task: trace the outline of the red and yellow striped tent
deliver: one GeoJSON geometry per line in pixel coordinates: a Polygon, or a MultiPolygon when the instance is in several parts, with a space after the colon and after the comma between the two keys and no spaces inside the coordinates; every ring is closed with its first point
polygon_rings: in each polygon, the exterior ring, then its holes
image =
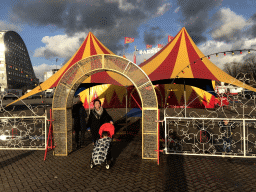
{"type": "Polygon", "coordinates": [[[206,79],[218,81],[232,84],[241,87],[245,88],[252,91],[256,91],[256,89],[251,87],[236,79],[226,73],[220,69],[207,58],[198,48],[193,41],[184,27],[180,31],[171,42],[170,42],[161,50],[149,59],[139,65],[146,74],[148,75],[152,82],[155,81],[164,79],[185,78],[191,78],[206,79]]]}
{"type": "MultiPolygon", "coordinates": [[[[59,81],[63,75],[72,65],[81,60],[90,56],[100,54],[115,54],[106,47],[105,47],[90,31],[88,35],[80,47],[70,60],[60,69],[52,76],[44,82],[43,83],[36,87],[28,93],[24,95],[17,100],[11,103],[12,104],[18,101],[45,90],[56,87],[59,81]]],[[[83,83],[105,83],[117,85],[122,86],[131,85],[131,82],[121,75],[118,74],[110,71],[103,71],[105,72],[101,72],[94,74],[84,81],[83,83]]]]}

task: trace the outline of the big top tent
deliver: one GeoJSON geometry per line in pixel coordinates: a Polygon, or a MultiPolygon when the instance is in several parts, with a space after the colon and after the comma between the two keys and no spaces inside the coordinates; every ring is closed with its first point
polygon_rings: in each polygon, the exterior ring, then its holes
{"type": "Polygon", "coordinates": [[[184,27],[180,31],[171,42],[170,42],[161,50],[153,56],[141,64],[139,65],[146,74],[148,75],[152,82],[165,79],[186,78],[192,78],[213,80],[228,83],[251,90],[256,92],[256,89],[234,78],[223,71],[210,61],[198,48],[193,41],[184,27]]]}
{"type": "MultiPolygon", "coordinates": [[[[18,101],[26,98],[30,96],[46,90],[52,88],[56,87],[59,81],[65,72],[73,65],[77,62],[83,59],[93,55],[104,54],[115,54],[112,52],[106,47],[105,47],[90,31],[88,35],[80,47],[70,60],[60,69],[52,76],[44,82],[32,90],[15,101],[9,104],[10,105],[18,101]]],[[[122,86],[131,85],[131,82],[121,75],[113,72],[111,71],[106,71],[102,72],[99,72],[93,75],[86,79],[83,83],[105,83],[122,86]]]]}

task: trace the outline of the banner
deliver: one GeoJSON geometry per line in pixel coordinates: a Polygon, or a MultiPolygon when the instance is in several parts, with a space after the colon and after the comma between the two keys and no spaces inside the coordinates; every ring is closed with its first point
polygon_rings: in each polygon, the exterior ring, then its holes
{"type": "Polygon", "coordinates": [[[134,42],[134,38],[129,37],[125,37],[125,41],[124,44],[129,43],[133,43],[134,42]]]}
{"type": "Polygon", "coordinates": [[[170,42],[174,37],[173,36],[169,36],[168,34],[168,42],[170,42]]]}
{"type": "Polygon", "coordinates": [[[163,48],[165,46],[162,44],[158,44],[158,48],[163,48]]]}
{"type": "Polygon", "coordinates": [[[147,44],[146,47],[146,49],[148,49],[152,48],[152,45],[147,44]]]}

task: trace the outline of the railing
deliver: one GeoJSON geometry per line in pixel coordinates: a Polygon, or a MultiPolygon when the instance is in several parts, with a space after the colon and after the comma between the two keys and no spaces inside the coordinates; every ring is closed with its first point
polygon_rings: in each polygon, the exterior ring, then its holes
{"type": "Polygon", "coordinates": [[[0,149],[12,149],[19,150],[17,149],[26,150],[45,150],[46,148],[46,121],[47,120],[46,116],[27,116],[17,117],[13,116],[15,117],[0,117],[0,149]]]}
{"type": "Polygon", "coordinates": [[[165,125],[165,147],[164,152],[167,154],[194,155],[213,156],[224,156],[237,157],[256,158],[256,119],[252,119],[224,118],[205,118],[201,117],[197,118],[191,117],[164,117],[165,125]]]}

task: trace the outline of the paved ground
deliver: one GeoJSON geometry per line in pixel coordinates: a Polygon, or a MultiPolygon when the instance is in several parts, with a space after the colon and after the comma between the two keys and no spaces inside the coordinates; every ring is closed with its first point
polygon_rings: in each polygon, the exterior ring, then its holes
{"type": "Polygon", "coordinates": [[[256,159],[244,159],[213,157],[200,157],[190,156],[168,155],[161,154],[159,167],[156,162],[141,159],[141,143],[140,120],[136,120],[129,128],[129,136],[121,128],[117,135],[121,141],[117,142],[113,142],[113,156],[115,160],[111,168],[107,171],[104,166],[97,166],[90,170],[89,163],[93,146],[89,134],[87,134],[85,147],[73,152],[68,157],[54,157],[52,151],[48,153],[46,161],[43,160],[45,151],[0,151],[0,191],[87,191],[187,191],[256,191],[255,179],[256,171],[256,159]]]}
{"type": "MultiPolygon", "coordinates": [[[[155,161],[145,160],[141,160],[141,141],[140,118],[130,118],[129,126],[127,134],[123,127],[125,120],[122,115],[125,109],[117,110],[112,108],[109,112],[119,124],[117,127],[117,136],[120,141],[113,142],[112,154],[115,160],[110,170],[106,170],[104,166],[97,166],[90,170],[89,163],[93,147],[90,136],[87,132],[85,145],[81,149],[76,150],[66,157],[57,157],[53,155],[52,151],[48,153],[46,161],[44,161],[44,151],[16,151],[8,150],[0,151],[0,192],[5,191],[91,191],[256,191],[256,159],[248,159],[213,157],[203,157],[191,156],[169,155],[161,154],[159,167],[155,161]]],[[[23,110],[17,108],[16,111],[23,110]]]]}

